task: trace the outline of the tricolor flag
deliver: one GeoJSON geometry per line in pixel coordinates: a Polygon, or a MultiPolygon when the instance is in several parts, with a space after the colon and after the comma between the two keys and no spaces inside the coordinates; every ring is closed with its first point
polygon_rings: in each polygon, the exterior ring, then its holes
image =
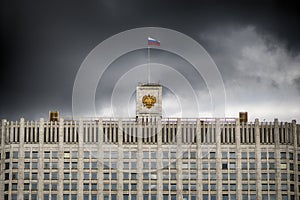
{"type": "Polygon", "coordinates": [[[148,37],[148,45],[159,46],[160,46],[160,41],[157,40],[151,37],[148,37]]]}

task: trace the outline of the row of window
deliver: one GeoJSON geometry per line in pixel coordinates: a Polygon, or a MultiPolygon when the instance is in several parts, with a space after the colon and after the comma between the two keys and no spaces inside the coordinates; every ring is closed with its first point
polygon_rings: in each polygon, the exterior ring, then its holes
{"type": "MultiPolygon", "coordinates": [[[[130,152],[123,152],[123,159],[137,159],[137,151],[132,151],[130,152]]],[[[163,151],[162,156],[163,159],[175,159],[177,155],[176,156],[176,152],[163,151]]],[[[143,152],[143,159],[157,159],[157,152],[152,152],[146,151],[148,152],[143,152]]],[[[28,158],[37,159],[39,154],[38,151],[25,151],[25,159],[28,158]]],[[[58,151],[52,151],[52,156],[50,151],[44,151],[44,159],[53,158],[58,158],[58,151]]],[[[118,159],[118,152],[114,151],[113,152],[105,151],[104,154],[104,158],[118,159]]],[[[295,155],[291,152],[287,153],[288,152],[280,152],[280,159],[288,159],[293,160],[295,155]]],[[[183,159],[196,159],[196,152],[185,152],[181,155],[183,159]]],[[[274,159],[275,157],[274,152],[261,152],[261,159],[274,159]]],[[[223,159],[229,158],[233,159],[237,158],[235,152],[222,152],[221,154],[223,159]]],[[[68,151],[64,153],[64,158],[78,158],[78,151],[72,151],[71,153],[68,151]]],[[[86,158],[95,157],[99,154],[95,151],[83,151],[83,157],[86,158]]],[[[255,152],[249,152],[249,154],[246,152],[242,152],[241,155],[242,159],[248,159],[255,158],[255,152]]],[[[206,158],[215,159],[215,152],[202,152],[202,158],[206,158]]],[[[17,151],[12,151],[12,158],[19,158],[19,152],[17,151]]],[[[5,152],[5,158],[8,159],[10,158],[11,152],[5,152]]],[[[298,154],[298,161],[300,161],[300,154],[298,154]]]]}
{"type": "MultiPolygon", "coordinates": [[[[43,194],[44,200],[57,200],[59,195],[55,194],[43,194]]],[[[77,200],[77,194],[63,194],[63,200],[77,200]]],[[[222,200],[236,200],[236,194],[222,194],[222,200]]],[[[256,194],[242,194],[242,200],[256,200],[256,194]]],[[[123,194],[123,200],[137,200],[137,195],[135,194],[123,194]]],[[[84,194],[83,196],[83,200],[97,200],[97,195],[95,194],[84,194]]],[[[24,194],[23,197],[24,200],[37,200],[37,194],[24,194]]],[[[143,194],[143,200],[156,200],[157,198],[156,194],[143,194]]],[[[216,200],[216,194],[202,194],[203,200],[216,200]]],[[[271,200],[276,199],[276,195],[274,194],[262,194],[262,200],[271,200]]],[[[109,194],[104,194],[103,197],[104,200],[117,200],[117,195],[115,194],[107,195],[109,194]]],[[[176,200],[176,194],[170,194],[172,195],[164,194],[163,195],[163,200],[176,200]]],[[[182,198],[186,200],[196,200],[196,195],[194,194],[188,195],[183,193],[182,198]]],[[[17,200],[19,195],[15,194],[11,194],[11,200],[17,200]]],[[[286,194],[282,194],[281,199],[284,200],[288,200],[288,195],[286,194]]],[[[10,195],[6,194],[4,196],[4,200],[8,200],[10,195]]],[[[295,196],[294,195],[290,195],[290,200],[295,200],[295,196]]],[[[300,199],[300,195],[298,198],[300,199]]]]}

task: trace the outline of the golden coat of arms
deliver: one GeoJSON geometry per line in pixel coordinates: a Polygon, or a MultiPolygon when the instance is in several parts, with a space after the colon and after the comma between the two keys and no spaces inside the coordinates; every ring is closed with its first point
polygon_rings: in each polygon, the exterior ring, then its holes
{"type": "Polygon", "coordinates": [[[156,103],[156,97],[153,96],[149,94],[150,95],[147,95],[143,96],[142,101],[143,105],[149,109],[156,103]]]}

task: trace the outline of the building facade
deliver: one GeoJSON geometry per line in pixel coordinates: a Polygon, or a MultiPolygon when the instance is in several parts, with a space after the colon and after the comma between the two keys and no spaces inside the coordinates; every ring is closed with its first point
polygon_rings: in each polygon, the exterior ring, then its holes
{"type": "Polygon", "coordinates": [[[3,119],[0,128],[0,151],[1,155],[0,194],[0,199],[9,200],[26,199],[49,200],[125,200],[129,199],[148,200],[206,200],[210,199],[223,200],[252,200],[256,199],[263,200],[294,200],[300,199],[300,126],[295,120],[291,122],[280,122],[276,119],[272,122],[261,122],[257,119],[253,122],[247,122],[238,118],[214,119],[202,118],[162,118],[162,93],[161,86],[153,84],[146,84],[137,86],[136,105],[137,118],[106,118],[71,120],[57,118],[46,121],[42,118],[35,122],[26,121],[22,118],[14,122],[3,119]]]}

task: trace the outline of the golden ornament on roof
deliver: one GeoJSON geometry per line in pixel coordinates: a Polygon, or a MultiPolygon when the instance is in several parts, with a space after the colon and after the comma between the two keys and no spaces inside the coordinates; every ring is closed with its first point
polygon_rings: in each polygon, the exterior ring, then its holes
{"type": "Polygon", "coordinates": [[[153,96],[149,94],[150,95],[146,95],[144,97],[143,95],[142,102],[144,106],[145,107],[149,109],[156,103],[156,97],[153,96]]]}

